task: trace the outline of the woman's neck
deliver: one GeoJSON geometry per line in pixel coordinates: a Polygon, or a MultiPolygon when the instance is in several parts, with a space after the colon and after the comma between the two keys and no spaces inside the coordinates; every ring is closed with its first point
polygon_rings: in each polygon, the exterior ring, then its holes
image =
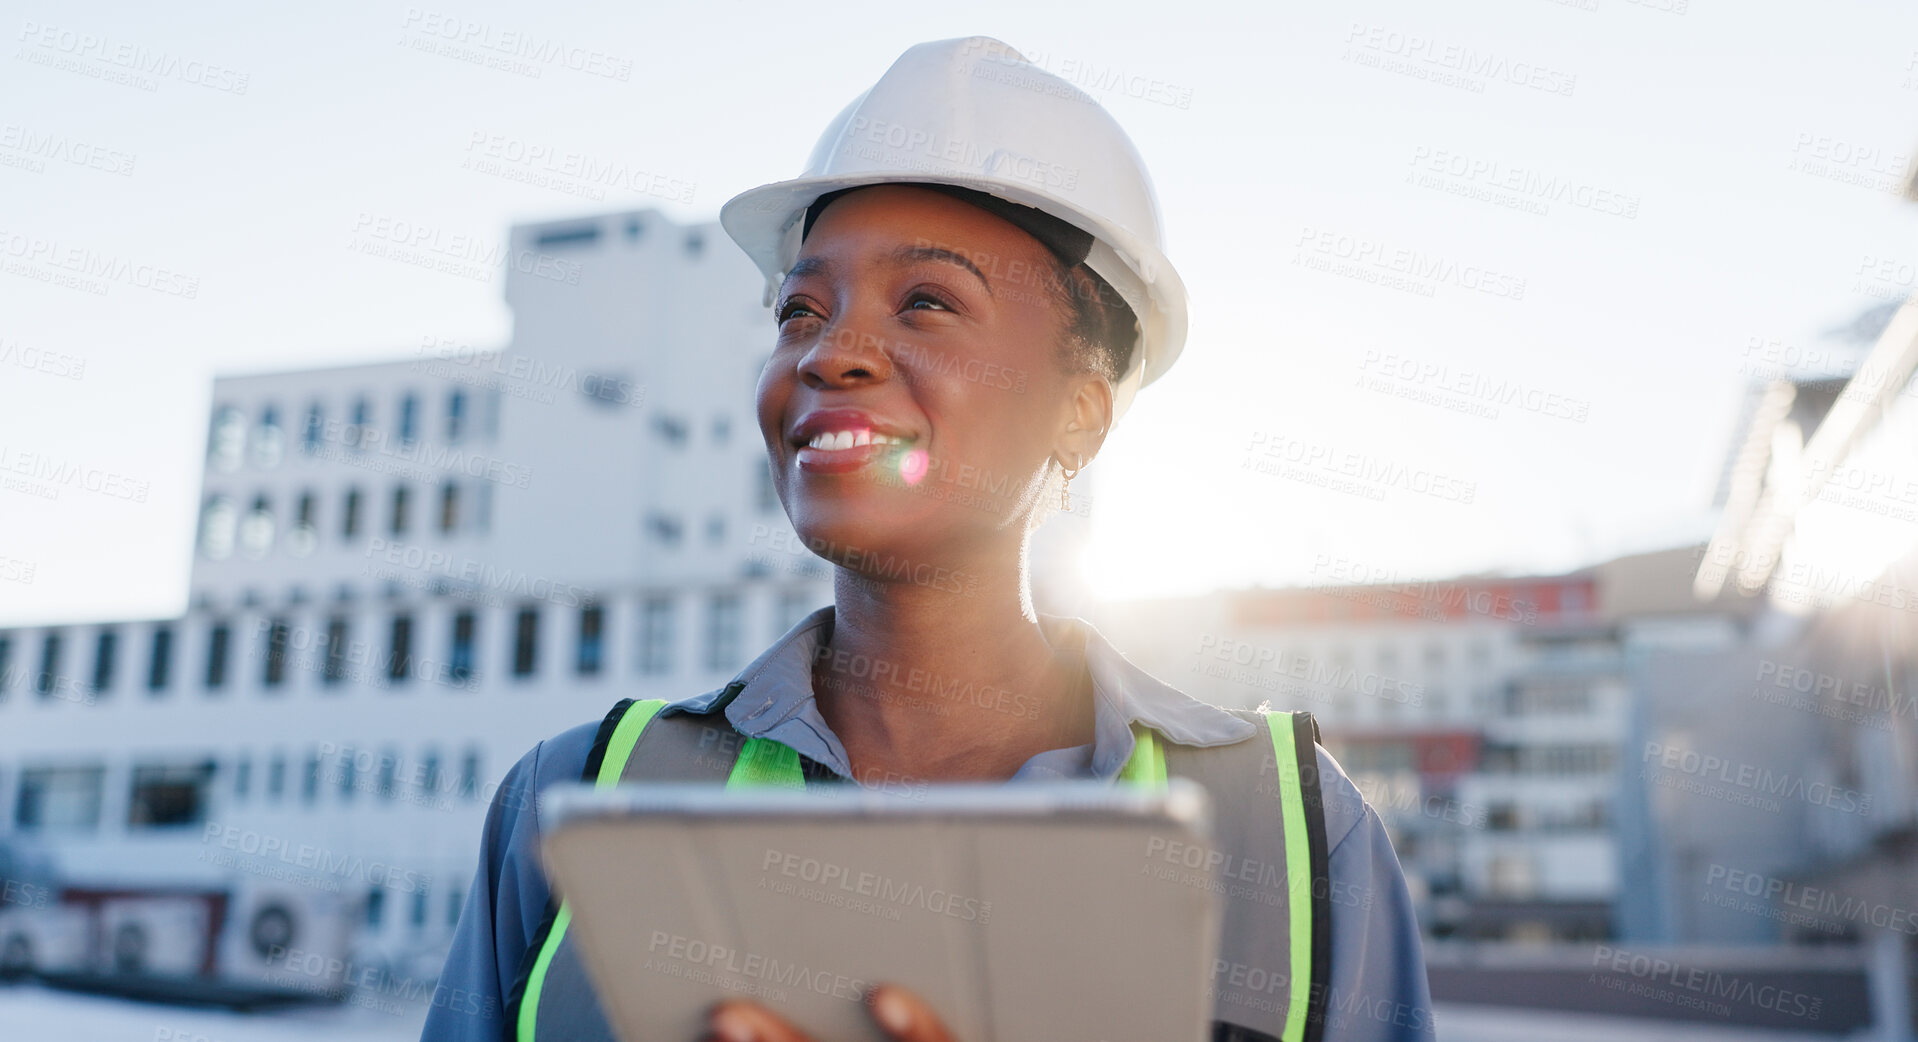
{"type": "Polygon", "coordinates": [[[1081,647],[1072,642],[1056,648],[1047,638],[1032,607],[1021,567],[1014,571],[1013,582],[949,572],[879,583],[841,568],[837,579],[833,625],[812,666],[818,710],[846,748],[855,780],[872,786],[889,781],[1005,780],[1039,751],[1092,743],[1094,710],[1081,647]]]}

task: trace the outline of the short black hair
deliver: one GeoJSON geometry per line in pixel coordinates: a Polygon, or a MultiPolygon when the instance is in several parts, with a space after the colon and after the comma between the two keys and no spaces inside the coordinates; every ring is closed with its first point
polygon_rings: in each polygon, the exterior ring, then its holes
{"type": "Polygon", "coordinates": [[[1140,331],[1135,312],[1110,284],[1083,262],[1068,267],[1054,257],[1051,291],[1056,305],[1067,315],[1064,331],[1056,347],[1055,358],[1066,373],[1097,372],[1115,384],[1130,370],[1140,331]]]}

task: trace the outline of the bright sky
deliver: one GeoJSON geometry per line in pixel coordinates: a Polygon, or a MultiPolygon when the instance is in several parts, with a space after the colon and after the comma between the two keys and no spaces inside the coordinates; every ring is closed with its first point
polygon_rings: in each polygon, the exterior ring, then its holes
{"type": "Polygon", "coordinates": [[[1185,354],[1169,376],[1143,393],[1094,465],[1095,570],[1106,594],[1136,595],[1353,578],[1561,568],[1703,535],[1749,362],[1776,367],[1873,302],[1913,289],[1917,208],[1891,191],[1918,142],[1918,7],[1880,2],[1762,3],[1728,0],[1395,0],[1333,5],[1102,4],[1070,13],[1027,2],[823,5],[697,4],[510,5],[459,0],[283,7],[26,1],[0,28],[0,624],[161,615],[183,610],[213,374],[389,360],[431,335],[502,345],[511,329],[498,286],[359,257],[345,248],[362,213],[500,238],[510,223],[655,204],[676,220],[709,220],[734,192],[796,173],[823,123],[913,42],[979,33],[997,36],[1086,88],[1125,124],[1153,170],[1194,317],[1185,354]],[[690,203],[618,191],[596,203],[461,168],[490,135],[639,166],[694,189],[690,203]],[[495,42],[512,33],[603,54],[585,71],[547,63],[536,78],[418,49],[462,27],[495,42]],[[102,294],[40,282],[35,240],[164,269],[157,288],[116,281],[102,294]],[[46,500],[3,484],[31,456],[98,476],[46,500]],[[133,51],[174,61],[176,74],[116,83],[133,51]]]}

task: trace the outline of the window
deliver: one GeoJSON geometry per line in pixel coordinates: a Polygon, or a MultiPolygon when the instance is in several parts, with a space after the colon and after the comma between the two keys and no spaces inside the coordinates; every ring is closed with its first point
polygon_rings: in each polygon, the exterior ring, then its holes
{"type": "Polygon", "coordinates": [[[250,757],[247,753],[242,752],[235,758],[234,769],[233,791],[236,802],[242,802],[248,797],[251,784],[252,764],[250,757]]]}
{"type": "Polygon", "coordinates": [[[250,510],[239,526],[239,547],[250,559],[260,559],[271,548],[274,534],[274,522],[270,501],[266,495],[260,493],[255,499],[250,510]]]}
{"type": "Polygon", "coordinates": [[[277,408],[269,403],[263,408],[254,444],[254,457],[256,465],[266,469],[277,465],[283,455],[284,437],[277,408]]]}
{"type": "Polygon", "coordinates": [[[358,449],[362,447],[370,414],[370,403],[366,397],[362,396],[354,401],[351,412],[351,423],[347,430],[345,441],[348,446],[358,449]]]}
{"type": "Polygon", "coordinates": [[[270,800],[276,803],[282,799],[285,789],[287,763],[284,752],[275,752],[269,764],[267,780],[267,795],[270,800]]]}
{"type": "Polygon", "coordinates": [[[721,414],[713,417],[712,422],[712,438],[715,444],[722,445],[727,443],[730,433],[730,422],[728,416],[721,414]]]}
{"type": "Polygon", "coordinates": [[[478,795],[478,780],[480,769],[480,752],[475,748],[469,748],[462,757],[459,789],[462,796],[469,799],[476,799],[478,795]]]}
{"type": "Polygon", "coordinates": [[[208,761],[194,764],[137,765],[133,768],[127,823],[130,828],[184,826],[198,824],[205,820],[215,765],[208,761]]]}
{"type": "Polygon", "coordinates": [[[289,632],[288,624],[285,619],[275,618],[269,622],[267,645],[262,681],[264,687],[272,688],[280,686],[285,678],[289,632]]]}
{"type": "Polygon", "coordinates": [[[223,495],[208,496],[203,505],[200,525],[199,542],[201,552],[209,559],[221,561],[232,554],[236,541],[239,519],[237,509],[232,499],[223,495]]]}
{"type": "Polygon", "coordinates": [[[377,930],[381,923],[386,893],[384,889],[376,886],[370,889],[367,895],[365,907],[365,926],[371,930],[377,930]]]}
{"type": "Polygon", "coordinates": [[[454,616],[451,647],[447,671],[448,679],[462,684],[471,677],[474,652],[475,616],[469,611],[461,611],[454,616]]]}
{"type": "Polygon", "coordinates": [[[35,689],[43,698],[52,696],[57,681],[63,642],[62,633],[56,631],[45,634],[43,638],[39,672],[35,679],[35,689]]]}
{"type": "Polygon", "coordinates": [[[641,618],[639,671],[644,675],[662,675],[671,670],[671,653],[673,641],[673,600],[667,596],[650,596],[642,603],[641,618]]]}
{"type": "Polygon", "coordinates": [[[441,782],[441,762],[438,750],[430,748],[425,752],[420,765],[417,783],[422,796],[438,796],[441,782]]]}
{"type": "Polygon", "coordinates": [[[596,675],[601,671],[602,645],[603,607],[593,604],[582,607],[580,612],[576,670],[580,675],[596,675]]]}
{"type": "Polygon", "coordinates": [[[428,903],[428,892],[424,887],[414,891],[411,906],[410,923],[415,933],[423,930],[427,919],[428,903]]]}
{"type": "Polygon", "coordinates": [[[539,616],[537,606],[522,606],[517,613],[512,664],[512,674],[517,677],[531,676],[535,672],[539,616]]]}
{"type": "Polygon", "coordinates": [[[782,636],[806,617],[813,607],[813,595],[804,589],[788,589],[780,591],[778,602],[777,632],[773,634],[775,639],[782,636]]]}
{"type": "Polygon", "coordinates": [[[342,537],[349,539],[355,537],[361,529],[362,492],[356,487],[348,490],[345,498],[342,519],[342,537]]]}
{"type": "Polygon", "coordinates": [[[492,483],[482,480],[476,486],[474,494],[475,505],[472,524],[473,530],[482,534],[486,532],[490,523],[492,500],[492,483]]]}
{"type": "Polygon", "coordinates": [[[311,553],[317,544],[317,527],[316,522],[317,498],[314,492],[308,490],[302,492],[297,502],[295,521],[289,533],[288,544],[290,552],[297,556],[305,556],[311,553]]]}
{"type": "Polygon", "coordinates": [[[446,440],[450,443],[457,443],[464,437],[466,424],[467,400],[463,391],[455,390],[448,395],[446,414],[446,440]]]}
{"type": "Polygon", "coordinates": [[[703,251],[705,242],[703,234],[695,230],[687,233],[684,239],[683,246],[688,257],[698,258],[703,251]]]}
{"type": "Polygon", "coordinates": [[[153,630],[151,640],[147,686],[149,691],[156,692],[163,691],[168,683],[173,633],[171,627],[159,627],[153,630]]]}
{"type": "Polygon", "coordinates": [[[779,502],[770,463],[762,458],[756,458],[753,466],[756,477],[756,487],[757,491],[756,506],[760,513],[771,513],[779,510],[779,502]]]}
{"type": "Polygon", "coordinates": [[[117,649],[117,630],[105,629],[99,632],[96,643],[96,650],[92,681],[92,687],[95,692],[106,692],[112,685],[117,649]]]}
{"type": "Polygon", "coordinates": [[[337,686],[345,676],[348,635],[348,622],[345,617],[334,616],[327,621],[326,640],[321,679],[326,686],[337,686]]]}
{"type": "Polygon", "coordinates": [[[377,782],[377,790],[382,799],[389,802],[394,799],[396,792],[396,774],[399,755],[396,751],[390,750],[382,754],[378,765],[377,782]]]}
{"type": "Polygon", "coordinates": [[[230,640],[230,625],[225,621],[219,621],[214,623],[209,632],[205,678],[205,686],[210,690],[220,689],[226,682],[228,651],[230,640]]]}
{"type": "Polygon", "coordinates": [[[317,750],[309,750],[303,764],[302,789],[301,794],[303,803],[309,807],[317,802],[322,765],[321,758],[317,750]]]}
{"type": "Polygon", "coordinates": [[[683,420],[660,412],[654,416],[654,428],[661,438],[674,447],[683,447],[687,439],[687,425],[683,420]]]}
{"type": "Polygon", "coordinates": [[[706,528],[709,544],[716,544],[723,542],[725,536],[726,522],[724,515],[719,513],[709,516],[706,528]]]}
{"type": "Polygon", "coordinates": [[[485,434],[489,442],[497,439],[499,430],[502,395],[498,386],[488,388],[486,396],[485,434]]]}
{"type": "Polygon", "coordinates": [[[0,634],[0,701],[4,699],[11,685],[11,663],[12,641],[11,636],[7,634],[0,634]]]}
{"type": "Polygon", "coordinates": [[[317,453],[323,436],[324,416],[321,405],[316,401],[309,405],[302,434],[302,451],[309,456],[317,453]]]}
{"type": "Polygon", "coordinates": [[[337,772],[340,802],[344,804],[351,802],[358,783],[358,770],[354,752],[351,748],[342,748],[338,755],[338,765],[337,772]]]}
{"type": "Polygon", "coordinates": [[[452,927],[457,926],[462,908],[463,902],[463,894],[460,887],[456,885],[449,888],[447,894],[447,926],[452,927]]]}
{"type": "Polygon", "coordinates": [[[681,524],[678,519],[662,514],[652,514],[647,520],[647,527],[658,541],[669,546],[677,546],[681,537],[681,524]]]}
{"type": "Polygon", "coordinates": [[[22,829],[91,829],[97,827],[101,813],[104,767],[48,767],[23,769],[21,773],[15,815],[15,825],[22,829]]]}
{"type": "Polygon", "coordinates": [[[388,660],[386,670],[386,678],[390,684],[404,684],[410,677],[410,651],[413,620],[411,616],[403,614],[394,616],[391,622],[388,660]]]}
{"type": "Polygon", "coordinates": [[[231,406],[223,406],[215,411],[209,437],[208,458],[212,466],[219,471],[229,472],[238,468],[243,460],[246,432],[246,421],[240,410],[231,406]]]}
{"type": "Polygon", "coordinates": [[[708,605],[707,631],[706,635],[707,657],[706,664],[709,669],[722,670],[736,666],[739,652],[741,605],[739,595],[732,593],[720,593],[712,596],[708,605]]]}
{"type": "Polygon", "coordinates": [[[405,533],[408,525],[409,489],[405,484],[394,486],[391,502],[390,531],[392,535],[401,535],[405,533]]]}
{"type": "Polygon", "coordinates": [[[459,512],[459,487],[456,482],[449,480],[442,486],[441,494],[439,526],[441,533],[451,533],[457,528],[459,512]]]}
{"type": "Polygon", "coordinates": [[[417,442],[419,402],[416,394],[408,393],[402,399],[400,408],[399,431],[400,441],[403,446],[410,446],[417,442]]]}

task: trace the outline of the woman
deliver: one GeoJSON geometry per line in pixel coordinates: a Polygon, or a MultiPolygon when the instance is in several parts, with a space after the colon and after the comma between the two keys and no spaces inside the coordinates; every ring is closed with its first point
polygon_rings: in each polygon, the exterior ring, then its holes
{"type": "MultiPolygon", "coordinates": [[[[1086,95],[1029,64],[999,41],[979,37],[916,45],[827,128],[804,177],[747,192],[722,209],[722,224],[767,274],[778,334],[757,389],[757,412],[782,505],[808,547],[835,565],[835,596],[720,689],[672,703],[622,703],[612,714],[541,743],[508,773],[486,823],[483,858],[427,1024],[426,1038],[611,1039],[537,865],[537,792],[554,782],[593,779],[772,777],[867,784],[1114,777],[1145,765],[1200,780],[1213,794],[1226,872],[1248,882],[1230,888],[1222,951],[1212,967],[1216,1039],[1431,1038],[1429,999],[1406,887],[1380,821],[1333,762],[1288,715],[1225,711],[1193,700],[1133,666],[1084,621],[1036,613],[1030,597],[1026,554],[1032,529],[1069,496],[1070,477],[1092,460],[1137,388],[1169,367],[1184,339],[1184,291],[1163,252],[1152,184],[1124,132],[1086,95]]],[[[890,1037],[918,1042],[950,1039],[936,1012],[902,989],[875,987],[864,997],[890,1037]]],[[[734,1001],[713,1009],[710,1030],[718,1039],[783,1042],[804,1037],[762,1007],[734,1001]]]]}

